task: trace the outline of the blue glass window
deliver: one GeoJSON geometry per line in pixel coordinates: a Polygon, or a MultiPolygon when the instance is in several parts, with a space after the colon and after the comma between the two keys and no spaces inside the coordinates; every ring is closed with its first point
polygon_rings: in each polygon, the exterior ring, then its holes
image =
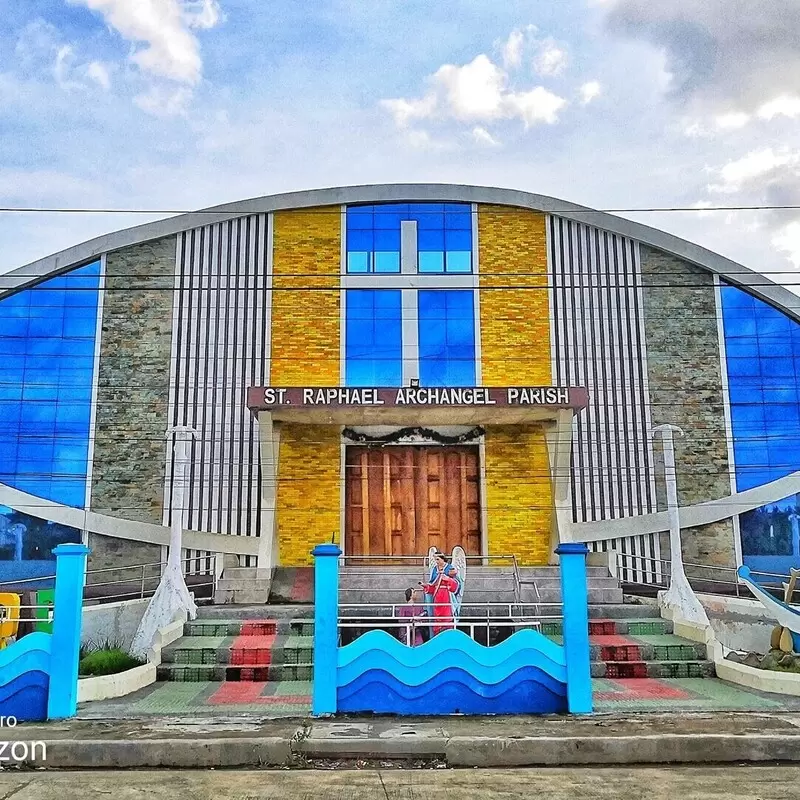
{"type": "Polygon", "coordinates": [[[743,514],[739,518],[743,560],[754,571],[756,579],[762,582],[775,584],[776,580],[775,575],[787,575],[790,568],[800,566],[800,496],[792,495],[783,500],[743,514]]]}
{"type": "Polygon", "coordinates": [[[383,386],[390,387],[402,385],[402,325],[401,292],[397,290],[348,290],[346,294],[345,369],[345,385],[350,386],[383,386]]]}
{"type": "Polygon", "coordinates": [[[348,206],[347,211],[346,239],[347,273],[400,273],[401,227],[402,221],[416,221],[417,228],[418,271],[426,273],[468,273],[472,271],[472,217],[470,204],[411,203],[407,204],[384,204],[364,206],[348,206]]]}
{"type": "MultiPolygon", "coordinates": [[[[741,491],[768,483],[800,469],[800,395],[798,391],[800,372],[800,324],[765,302],[736,287],[723,285],[721,289],[723,323],[728,377],[737,489],[741,491]]],[[[791,567],[800,567],[800,516],[800,497],[792,496],[780,502],[743,514],[739,518],[743,559],[754,571],[783,574],[791,567]]]]}
{"type": "Polygon", "coordinates": [[[475,329],[473,292],[469,290],[432,290],[418,292],[419,330],[420,383],[424,386],[474,386],[476,377],[475,356],[475,329]]]}
{"type": "Polygon", "coordinates": [[[0,300],[0,417],[0,481],[40,497],[74,507],[84,507],[87,472],[100,264],[96,262],[24,290],[0,300]]]}

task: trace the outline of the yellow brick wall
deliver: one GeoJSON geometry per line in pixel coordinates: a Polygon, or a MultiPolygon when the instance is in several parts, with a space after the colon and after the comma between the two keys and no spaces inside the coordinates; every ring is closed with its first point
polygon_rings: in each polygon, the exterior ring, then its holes
{"type": "MultiPolygon", "coordinates": [[[[273,282],[272,321],[271,384],[275,386],[335,386],[340,384],[340,310],[339,279],[341,256],[341,220],[338,206],[305,210],[277,212],[274,216],[273,249],[273,282]]],[[[278,466],[277,521],[280,563],[286,566],[311,565],[310,551],[318,544],[331,540],[331,533],[339,533],[341,480],[340,471],[340,429],[335,426],[283,425],[278,466]]]]}
{"type": "Polygon", "coordinates": [[[508,207],[478,206],[479,267],[481,292],[480,301],[481,356],[483,384],[489,386],[526,385],[550,385],[551,378],[548,278],[545,216],[541,213],[508,207]]]}
{"type": "Polygon", "coordinates": [[[338,386],[340,381],[340,313],[339,278],[341,259],[341,220],[339,207],[326,207],[299,211],[276,212],[274,216],[273,251],[272,342],[271,384],[275,386],[338,386]]]}
{"type": "Polygon", "coordinates": [[[553,518],[553,506],[547,446],[541,425],[487,427],[485,439],[486,501],[488,524],[488,551],[490,555],[516,555],[522,565],[548,564],[550,554],[550,541],[553,518]]]}
{"type": "MultiPolygon", "coordinates": [[[[481,347],[483,384],[492,386],[549,385],[551,381],[549,306],[545,216],[539,213],[508,207],[480,206],[478,212],[481,347]]],[[[489,554],[515,554],[524,565],[547,564],[550,558],[553,505],[548,452],[542,426],[488,426],[485,441],[486,498],[488,526],[487,537],[489,554]]]]}
{"type": "Polygon", "coordinates": [[[340,542],[340,493],[341,489],[340,462],[341,434],[338,426],[284,425],[281,431],[277,504],[278,541],[281,564],[285,566],[301,566],[313,563],[310,552],[316,545],[331,541],[332,534],[336,534],[336,542],[340,542]]]}

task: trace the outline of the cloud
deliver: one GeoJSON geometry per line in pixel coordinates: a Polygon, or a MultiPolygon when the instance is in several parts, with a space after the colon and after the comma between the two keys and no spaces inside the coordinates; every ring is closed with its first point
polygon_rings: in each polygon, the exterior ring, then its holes
{"type": "Polygon", "coordinates": [[[107,24],[127,40],[138,45],[129,58],[143,71],[153,76],[189,85],[195,85],[201,80],[202,64],[199,41],[192,31],[212,28],[222,20],[222,14],[217,0],[68,0],[71,4],[84,6],[102,15],[107,24]]]}
{"type": "Polygon", "coordinates": [[[800,97],[796,96],[783,95],[764,104],[759,108],[758,113],[759,118],[766,120],[771,120],[777,116],[784,116],[793,119],[800,116],[800,97]]]}
{"type": "Polygon", "coordinates": [[[558,114],[567,104],[567,100],[539,86],[529,91],[509,93],[505,98],[505,106],[512,112],[509,116],[518,116],[522,118],[526,129],[539,123],[554,124],[558,121],[558,114]]]}
{"type": "Polygon", "coordinates": [[[569,62],[568,51],[552,37],[538,38],[539,31],[535,25],[529,25],[513,30],[507,39],[495,45],[500,51],[502,64],[505,69],[510,71],[518,69],[523,66],[525,51],[531,52],[530,64],[535,73],[543,77],[556,77],[562,74],[569,62]]]}
{"type": "Polygon", "coordinates": [[[647,41],[663,52],[671,78],[670,87],[673,96],[694,107],[697,112],[716,116],[739,112],[751,115],[763,107],[765,100],[784,96],[797,97],[800,93],[800,6],[797,0],[672,0],[666,3],[649,0],[606,0],[602,4],[608,29],[619,34],[647,41]]]}
{"type": "Polygon", "coordinates": [[[517,29],[511,33],[502,48],[502,56],[503,64],[506,69],[512,69],[520,67],[522,63],[522,59],[525,35],[522,30],[517,29]]]}
{"type": "Polygon", "coordinates": [[[717,128],[724,130],[736,130],[744,127],[750,122],[751,116],[743,112],[731,112],[733,113],[724,114],[717,116],[714,121],[717,128]]]}
{"type": "Polygon", "coordinates": [[[776,151],[771,147],[753,151],[738,159],[729,162],[719,169],[718,173],[722,182],[709,187],[714,191],[729,193],[736,192],[754,185],[759,186],[766,186],[774,178],[800,167],[800,151],[794,152],[787,149],[776,151]]]}
{"type": "Polygon", "coordinates": [[[800,269],[800,221],[793,221],[787,225],[778,233],[772,239],[772,243],[779,251],[783,252],[792,263],[795,268],[800,269]]]}
{"type": "Polygon", "coordinates": [[[86,76],[92,80],[103,88],[109,90],[111,86],[111,81],[109,67],[102,62],[96,61],[91,61],[86,68],[86,76]]]}
{"type": "Polygon", "coordinates": [[[496,147],[501,143],[493,137],[486,129],[480,126],[475,126],[472,131],[472,136],[475,142],[479,144],[491,147],[496,147]]]}
{"type": "Polygon", "coordinates": [[[470,63],[459,66],[445,63],[428,79],[429,89],[421,98],[401,98],[382,100],[381,104],[392,116],[399,127],[404,127],[416,120],[441,120],[450,119],[464,123],[484,123],[517,118],[528,128],[538,123],[555,124],[559,113],[568,104],[565,99],[540,86],[524,91],[516,91],[509,89],[509,74],[484,54],[479,54],[470,63]]]}
{"type": "Polygon", "coordinates": [[[561,75],[567,66],[569,61],[567,52],[559,46],[552,37],[548,38],[538,43],[537,49],[538,51],[534,57],[533,64],[535,71],[540,75],[546,77],[552,77],[561,75]]]}
{"type": "Polygon", "coordinates": [[[134,99],[134,103],[142,110],[155,116],[166,117],[185,115],[192,98],[192,90],[186,87],[154,85],[147,92],[137,95],[134,99]]]}
{"type": "Polygon", "coordinates": [[[580,100],[582,105],[587,105],[597,98],[602,94],[602,85],[597,81],[591,81],[583,84],[580,88],[580,100]]]}
{"type": "MultiPolygon", "coordinates": [[[[749,217],[753,231],[766,232],[773,246],[789,260],[795,268],[800,268],[800,215],[790,207],[800,206],[800,149],[764,147],[750,152],[711,171],[718,181],[707,186],[710,193],[724,194],[731,198],[727,203],[734,204],[739,200],[742,205],[760,205],[764,208],[749,217]]],[[[731,213],[726,219],[727,223],[741,228],[741,220],[731,213]]]]}
{"type": "Polygon", "coordinates": [[[25,26],[18,36],[15,47],[15,53],[24,69],[41,77],[53,78],[59,87],[67,92],[89,90],[98,86],[105,90],[111,89],[111,74],[113,67],[105,62],[96,60],[84,61],[79,54],[76,45],[65,42],[57,27],[39,18],[25,26]]]}

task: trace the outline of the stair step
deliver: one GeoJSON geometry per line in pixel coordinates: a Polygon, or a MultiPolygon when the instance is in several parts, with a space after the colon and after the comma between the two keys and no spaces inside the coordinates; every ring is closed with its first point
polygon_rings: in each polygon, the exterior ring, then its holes
{"type": "Polygon", "coordinates": [[[658,610],[657,606],[651,605],[627,603],[609,603],[607,604],[590,604],[589,609],[589,615],[590,619],[604,618],[616,620],[620,619],[647,618],[652,618],[658,614],[658,610]]]}
{"type": "MultiPolygon", "coordinates": [[[[343,589],[340,594],[340,602],[345,605],[358,604],[369,605],[373,604],[400,605],[404,602],[403,592],[382,588],[372,589],[343,589]]],[[[489,589],[476,589],[469,586],[464,592],[463,605],[493,603],[513,603],[517,601],[516,595],[512,587],[503,590],[489,589]]],[[[559,604],[563,601],[560,588],[541,589],[537,594],[531,587],[525,587],[519,601],[530,605],[541,604],[559,604]]],[[[590,604],[623,604],[622,590],[618,588],[588,589],[588,599],[590,604]]]]}
{"type": "MultiPolygon", "coordinates": [[[[540,589],[558,589],[560,592],[561,584],[560,576],[551,576],[553,577],[539,578],[534,580],[522,579],[520,582],[523,587],[530,586],[534,586],[540,589]]],[[[609,576],[597,577],[587,579],[587,586],[591,589],[619,589],[620,585],[618,580],[609,576]]],[[[467,588],[472,588],[470,584],[467,588]]]]}
{"type": "Polygon", "coordinates": [[[217,585],[218,589],[222,591],[233,591],[237,592],[246,591],[269,591],[269,580],[256,578],[250,579],[244,579],[236,577],[224,577],[218,580],[217,585]]]}
{"type": "Polygon", "coordinates": [[[220,606],[208,606],[199,608],[197,618],[201,620],[262,620],[266,618],[280,620],[293,619],[313,619],[315,607],[311,604],[292,604],[282,605],[244,604],[232,605],[228,604],[220,606]]]}
{"type": "MultiPolygon", "coordinates": [[[[589,624],[590,635],[599,636],[603,635],[607,636],[620,635],[649,636],[667,635],[673,633],[673,625],[672,621],[660,618],[636,618],[631,620],[621,619],[590,619],[589,624]]],[[[543,621],[540,628],[542,633],[549,636],[562,634],[563,624],[561,620],[543,621]]]]}
{"type": "Polygon", "coordinates": [[[313,659],[313,636],[301,636],[289,635],[283,636],[267,635],[265,636],[185,636],[171,644],[162,651],[162,662],[169,663],[195,665],[223,665],[240,666],[244,665],[293,664],[310,663],[313,659]]]}
{"type": "Polygon", "coordinates": [[[248,580],[261,580],[270,581],[271,577],[271,569],[248,567],[229,567],[224,570],[223,575],[223,579],[248,580]]]}
{"type": "Polygon", "coordinates": [[[716,673],[713,662],[706,660],[695,660],[693,661],[651,661],[629,662],[592,662],[591,667],[592,678],[624,679],[637,679],[652,678],[659,679],[682,678],[707,678],[714,677],[716,673]]]}
{"type": "Polygon", "coordinates": [[[311,681],[313,669],[312,664],[282,665],[243,665],[239,666],[225,665],[183,665],[163,663],[157,669],[157,680],[172,682],[198,682],[217,681],[250,682],[311,681]]]}
{"type": "Polygon", "coordinates": [[[314,624],[313,620],[305,619],[249,620],[220,620],[198,619],[184,625],[184,636],[200,637],[205,636],[257,636],[277,634],[289,634],[313,636],[314,624]]]}
{"type": "MultiPolygon", "coordinates": [[[[657,662],[684,662],[705,660],[707,656],[705,645],[693,643],[687,640],[681,640],[677,643],[656,644],[631,640],[630,643],[621,643],[618,636],[605,637],[601,636],[590,637],[590,659],[594,662],[614,663],[657,662]]],[[[560,636],[549,636],[548,638],[561,645],[564,639],[560,636]]],[[[652,637],[652,639],[663,638],[675,638],[673,637],[652,637]]]]}

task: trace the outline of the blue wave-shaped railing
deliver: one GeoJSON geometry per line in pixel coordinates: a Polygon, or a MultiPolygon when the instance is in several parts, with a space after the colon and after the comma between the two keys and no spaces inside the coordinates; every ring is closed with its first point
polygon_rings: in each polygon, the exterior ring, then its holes
{"type": "Polygon", "coordinates": [[[519,631],[500,644],[489,648],[481,645],[459,630],[445,631],[421,646],[409,648],[384,631],[376,630],[366,634],[339,651],[338,684],[346,685],[363,673],[375,669],[385,669],[407,685],[418,685],[429,680],[437,673],[447,668],[460,668],[475,677],[481,676],[485,683],[498,683],[523,666],[535,666],[561,683],[567,681],[563,649],[536,631],[529,630],[519,631]]]}
{"type": "Polygon", "coordinates": [[[13,717],[20,721],[33,721],[46,719],[51,666],[51,634],[36,632],[28,635],[0,651],[0,716],[13,717]]]}
{"type": "Polygon", "coordinates": [[[369,711],[376,713],[421,715],[468,714],[559,713],[567,711],[566,684],[555,681],[536,667],[524,667],[497,684],[486,685],[464,671],[456,669],[444,669],[426,683],[413,687],[407,686],[393,676],[383,671],[371,670],[349,685],[337,691],[337,703],[340,711],[354,713],[369,711]]]}
{"type": "Polygon", "coordinates": [[[409,648],[384,631],[371,631],[345,647],[339,649],[337,675],[337,707],[344,712],[371,711],[377,713],[431,714],[551,713],[566,710],[566,667],[564,649],[537,632],[530,630],[518,631],[498,646],[486,647],[477,643],[460,630],[444,631],[420,647],[409,648]]]}

